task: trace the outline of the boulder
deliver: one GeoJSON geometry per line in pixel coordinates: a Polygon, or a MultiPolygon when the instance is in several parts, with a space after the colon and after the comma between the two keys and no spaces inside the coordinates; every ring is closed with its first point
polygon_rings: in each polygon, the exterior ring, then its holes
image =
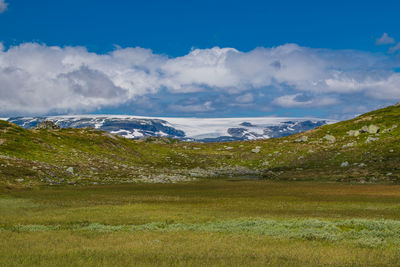
{"type": "Polygon", "coordinates": [[[324,136],[324,139],[330,142],[331,143],[332,143],[336,142],[336,138],[332,135],[327,134],[327,135],[324,136]]]}
{"type": "Polygon", "coordinates": [[[350,142],[352,143],[348,143],[342,146],[342,148],[344,148],[355,147],[353,146],[357,143],[353,142],[350,142]]]}
{"type": "Polygon", "coordinates": [[[68,172],[72,174],[74,174],[74,170],[73,167],[69,167],[65,170],[68,172]]]}
{"type": "Polygon", "coordinates": [[[259,153],[260,152],[260,148],[258,147],[255,148],[250,151],[253,153],[259,153]]]}
{"type": "Polygon", "coordinates": [[[370,125],[368,126],[363,126],[360,130],[361,133],[365,133],[374,134],[379,132],[380,130],[380,128],[378,126],[374,125],[370,125]]]}
{"type": "Polygon", "coordinates": [[[349,136],[354,136],[355,137],[359,135],[360,133],[360,131],[358,130],[351,130],[347,132],[349,136]]]}
{"type": "Polygon", "coordinates": [[[301,136],[301,137],[296,139],[295,142],[307,142],[308,141],[308,137],[306,136],[301,136]]]}
{"type": "Polygon", "coordinates": [[[369,125],[368,129],[368,133],[373,134],[378,133],[380,131],[380,127],[379,127],[375,125],[369,125]]]}
{"type": "Polygon", "coordinates": [[[370,137],[372,136],[368,137],[366,141],[364,142],[366,143],[375,142],[373,141],[377,141],[380,139],[376,137],[370,137]]]}
{"type": "Polygon", "coordinates": [[[349,162],[347,161],[341,163],[341,167],[348,167],[349,166],[349,162]]]}

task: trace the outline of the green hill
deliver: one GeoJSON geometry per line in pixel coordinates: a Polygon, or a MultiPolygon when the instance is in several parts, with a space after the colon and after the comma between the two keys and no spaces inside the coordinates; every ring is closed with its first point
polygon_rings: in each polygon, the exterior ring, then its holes
{"type": "Polygon", "coordinates": [[[188,143],[165,138],[151,138],[143,140],[131,140],[92,129],[35,129],[27,130],[5,121],[0,121],[0,186],[33,186],[43,184],[107,184],[111,183],[162,182],[173,182],[188,181],[202,177],[209,178],[232,176],[280,180],[311,180],[374,183],[398,183],[400,179],[400,127],[396,127],[400,120],[400,105],[395,105],[364,114],[354,119],[320,127],[313,130],[283,138],[263,140],[222,143],[188,143]]]}

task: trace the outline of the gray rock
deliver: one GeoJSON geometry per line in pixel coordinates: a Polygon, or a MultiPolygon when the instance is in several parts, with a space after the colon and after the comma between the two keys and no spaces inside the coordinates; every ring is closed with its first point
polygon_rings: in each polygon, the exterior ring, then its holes
{"type": "Polygon", "coordinates": [[[371,143],[372,142],[377,141],[380,139],[376,137],[368,137],[366,141],[364,142],[367,143],[371,143]]]}
{"type": "Polygon", "coordinates": [[[341,167],[348,167],[349,166],[349,162],[346,161],[341,163],[341,167]]]}
{"type": "Polygon", "coordinates": [[[385,129],[382,131],[383,133],[390,132],[397,128],[397,125],[392,125],[392,127],[390,128],[385,129]]]}
{"type": "Polygon", "coordinates": [[[347,144],[346,144],[341,147],[344,148],[355,147],[353,146],[357,143],[356,142],[352,142],[347,144]]]}
{"type": "Polygon", "coordinates": [[[324,136],[324,139],[330,142],[331,143],[332,143],[336,142],[336,138],[332,135],[327,134],[327,135],[324,136]]]}
{"type": "Polygon", "coordinates": [[[380,127],[379,127],[375,125],[369,125],[368,129],[368,133],[373,134],[378,133],[380,131],[380,127]]]}
{"type": "Polygon", "coordinates": [[[354,136],[355,137],[359,135],[360,133],[360,131],[358,130],[351,130],[347,132],[349,136],[354,136]]]}
{"type": "Polygon", "coordinates": [[[295,142],[307,142],[308,141],[308,137],[306,136],[301,136],[301,137],[296,139],[295,142]]]}
{"type": "Polygon", "coordinates": [[[68,172],[72,174],[74,174],[74,170],[73,167],[69,167],[65,170],[68,172]]]}
{"type": "Polygon", "coordinates": [[[260,152],[260,148],[258,147],[255,148],[250,151],[253,153],[259,153],[260,152]]]}
{"type": "Polygon", "coordinates": [[[367,133],[368,131],[368,126],[363,126],[360,130],[361,133],[367,133]]]}
{"type": "Polygon", "coordinates": [[[25,180],[22,178],[20,178],[15,180],[18,182],[23,182],[25,180]]]}
{"type": "Polygon", "coordinates": [[[365,133],[374,134],[379,132],[380,130],[380,128],[378,126],[374,125],[370,125],[368,126],[363,126],[360,130],[361,133],[365,133]]]}

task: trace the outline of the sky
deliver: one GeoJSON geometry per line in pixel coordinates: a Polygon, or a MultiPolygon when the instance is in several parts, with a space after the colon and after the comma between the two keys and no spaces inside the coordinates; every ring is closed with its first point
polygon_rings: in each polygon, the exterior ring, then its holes
{"type": "Polygon", "coordinates": [[[400,98],[400,38],[399,1],[330,1],[252,1],[206,1],[136,1],[70,0],[66,1],[0,0],[0,117],[72,114],[126,114],[148,116],[215,117],[282,116],[346,119],[365,112],[399,102],[400,98]]]}

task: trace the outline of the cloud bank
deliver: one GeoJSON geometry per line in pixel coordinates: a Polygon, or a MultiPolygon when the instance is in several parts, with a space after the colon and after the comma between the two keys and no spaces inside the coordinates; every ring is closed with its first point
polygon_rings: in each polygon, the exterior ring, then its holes
{"type": "Polygon", "coordinates": [[[400,97],[400,74],[395,71],[399,65],[395,58],[389,55],[375,54],[359,51],[316,49],[290,44],[269,48],[257,48],[248,52],[242,52],[232,48],[195,49],[186,55],[174,58],[154,53],[150,49],[138,48],[120,48],[105,54],[98,54],[87,51],[85,47],[62,47],[33,43],[24,43],[7,49],[0,45],[0,115],[16,115],[90,112],[105,108],[118,110],[123,105],[125,110],[148,112],[156,111],[160,114],[205,114],[229,109],[236,110],[270,111],[289,108],[318,109],[336,108],[341,105],[347,107],[332,112],[349,114],[368,103],[374,106],[399,101],[400,97]]]}

